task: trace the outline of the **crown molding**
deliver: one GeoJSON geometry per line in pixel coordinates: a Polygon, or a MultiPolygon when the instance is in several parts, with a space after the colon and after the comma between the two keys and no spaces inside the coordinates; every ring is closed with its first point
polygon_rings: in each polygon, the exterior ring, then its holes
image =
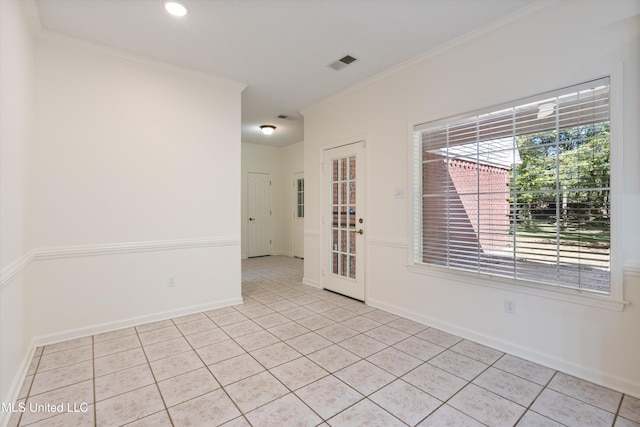
{"type": "Polygon", "coordinates": [[[252,142],[248,142],[242,141],[241,144],[244,145],[254,146],[263,149],[261,148],[279,151],[287,149],[294,148],[300,146],[304,146],[304,141],[302,141],[283,146],[274,146],[257,143],[252,142]]]}
{"type": "Polygon", "coordinates": [[[78,48],[85,49],[121,59],[127,61],[155,68],[204,80],[213,83],[224,85],[242,92],[248,85],[244,83],[220,77],[204,72],[180,66],[123,50],[92,42],[45,29],[42,29],[38,34],[38,39],[55,43],[59,43],[78,48]]]}
{"type": "Polygon", "coordinates": [[[160,69],[201,79],[233,88],[241,92],[248,86],[246,83],[224,78],[208,73],[173,64],[123,50],[92,42],[53,31],[47,29],[43,27],[35,0],[19,0],[24,12],[25,18],[32,33],[35,38],[91,50],[132,62],[160,69]]]}
{"type": "Polygon", "coordinates": [[[252,146],[261,149],[263,149],[271,151],[278,151],[285,147],[279,147],[250,142],[244,142],[244,141],[240,143],[243,146],[252,146]]]}
{"type": "Polygon", "coordinates": [[[397,65],[383,71],[367,79],[363,80],[313,104],[303,108],[299,111],[303,116],[312,111],[332,101],[340,98],[350,93],[373,84],[388,77],[392,76],[427,60],[447,52],[457,47],[498,29],[548,8],[562,4],[562,0],[536,0],[531,4],[515,11],[501,18],[486,25],[471,31],[405,61],[397,65]]]}
{"type": "Polygon", "coordinates": [[[300,141],[295,143],[293,143],[285,146],[279,147],[282,149],[295,148],[299,146],[304,146],[304,141],[300,141]]]}

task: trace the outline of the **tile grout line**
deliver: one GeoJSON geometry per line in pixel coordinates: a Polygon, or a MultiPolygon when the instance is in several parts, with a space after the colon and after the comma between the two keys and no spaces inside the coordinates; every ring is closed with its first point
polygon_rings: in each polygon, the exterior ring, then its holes
{"type": "MultiPolygon", "coordinates": [[[[165,411],[170,422],[172,427],[174,427],[174,423],[165,401],[164,397],[161,391],[155,374],[152,368],[151,363],[148,356],[146,352],[142,341],[140,337],[140,333],[134,325],[135,335],[138,340],[141,349],[147,362],[147,366],[152,376],[155,385],[164,407],[164,411],[165,411]]],[[[156,414],[157,413],[162,412],[160,411],[148,414],[139,419],[143,419],[156,414]]],[[[143,386],[120,394],[121,395],[131,391],[145,387],[147,386],[143,386]]],[[[132,422],[138,421],[138,419],[130,422],[125,424],[129,424],[132,422]]]]}
{"type": "MultiPolygon", "coordinates": [[[[355,355],[361,359],[340,369],[345,369],[361,361],[365,361],[390,374],[394,376],[395,378],[391,383],[401,378],[401,376],[397,376],[396,374],[392,373],[370,361],[367,360],[367,358],[379,353],[389,348],[394,348],[393,346],[381,341],[374,337],[368,335],[365,333],[383,326],[388,326],[398,331],[404,333],[408,333],[400,329],[395,327],[388,324],[400,318],[391,320],[384,322],[374,319],[367,315],[374,311],[376,309],[373,309],[366,312],[360,314],[355,312],[351,312],[356,315],[345,320],[349,320],[358,317],[363,317],[381,324],[368,329],[361,331],[355,331],[359,332],[358,334],[346,339],[339,342],[332,342],[332,345],[336,345],[348,352],[353,353],[342,345],[341,347],[339,343],[358,336],[363,336],[374,340],[386,346],[380,350],[375,352],[371,354],[366,357],[362,357],[358,355],[355,355]]],[[[341,411],[333,415],[332,418],[354,406],[363,400],[367,400],[371,402],[398,420],[402,421],[393,414],[389,412],[384,408],[383,408],[374,401],[370,401],[369,397],[385,387],[389,385],[384,383],[384,385],[368,394],[362,396],[364,397],[353,404],[345,408],[341,411]]],[[[322,315],[323,312],[313,312],[315,313],[301,318],[295,319],[289,319],[299,324],[301,323],[297,322],[302,319],[310,317],[314,315],[322,315]]],[[[348,384],[346,383],[338,377],[335,376],[334,373],[330,373],[330,375],[337,379],[347,386],[353,388],[348,384]]],[[[447,350],[448,350],[456,344],[453,344],[437,354],[432,357],[433,358],[447,350]]],[[[419,331],[413,334],[408,334],[408,336],[402,340],[412,337],[423,331],[419,331]]],[[[334,322],[334,324],[341,324],[346,327],[350,327],[348,325],[344,325],[344,321],[334,322]]],[[[438,409],[438,408],[443,405],[439,405],[433,412],[438,409]]],[[[420,366],[424,363],[428,363],[425,361],[418,366],[420,366]]],[[[313,304],[313,302],[306,304],[306,305],[313,304]]],[[[311,329],[311,332],[318,333],[311,329]]],[[[304,307],[305,305],[299,305],[300,307],[304,307]]],[[[344,308],[340,306],[335,307],[338,308],[344,308]]],[[[412,370],[402,375],[405,375],[413,370],[412,370]]],[[[396,349],[400,352],[402,350],[396,349]]],[[[426,416],[428,417],[431,413],[426,416]]],[[[426,328],[422,330],[429,329],[426,328]]],[[[320,381],[317,380],[313,382],[320,381]]],[[[415,357],[410,355],[408,356],[415,357]]],[[[304,327],[304,325],[300,325],[304,327]]]]}
{"type": "MultiPolygon", "coordinates": [[[[247,421],[251,426],[251,424],[246,418],[244,413],[239,407],[236,403],[231,397],[225,388],[222,384],[216,377],[204,360],[203,360],[201,356],[189,341],[186,336],[183,332],[172,319],[174,324],[180,333],[192,350],[196,355],[203,365],[218,384],[227,397],[233,404],[238,410],[241,415],[224,422],[226,423],[241,417],[247,421]]],[[[235,342],[235,340],[223,329],[208,315],[204,312],[202,312],[206,318],[210,320],[214,325],[222,330],[229,338],[235,342]]],[[[190,401],[203,396],[212,392],[210,391],[203,394],[192,398],[184,402],[179,403],[181,404],[190,401]]],[[[215,343],[211,345],[215,345],[215,343]]]]}
{"type": "MultiPolygon", "coordinates": [[[[340,341],[336,342],[329,340],[332,344],[329,346],[322,349],[327,348],[333,345],[336,345],[342,349],[352,354],[353,354],[359,358],[359,360],[341,368],[340,370],[345,369],[361,361],[365,361],[379,368],[388,373],[384,368],[380,367],[373,363],[369,361],[365,357],[361,357],[361,356],[353,353],[348,349],[340,345],[339,343],[347,340],[361,335],[367,338],[369,338],[381,343],[381,344],[385,345],[385,348],[373,353],[367,357],[371,357],[373,355],[385,350],[385,349],[392,348],[392,346],[388,344],[376,339],[375,337],[371,337],[365,334],[369,331],[377,328],[381,326],[386,325],[391,322],[398,319],[394,319],[386,322],[381,322],[375,319],[372,319],[366,315],[372,312],[377,309],[373,309],[363,313],[358,313],[349,310],[345,308],[349,304],[342,306],[337,306],[334,308],[341,308],[349,311],[355,315],[348,318],[338,322],[334,322],[334,324],[339,324],[348,328],[348,325],[344,325],[344,321],[359,317],[363,317],[381,324],[375,327],[362,331],[355,330],[358,334],[340,341]]],[[[405,424],[407,424],[398,418],[393,414],[383,408],[375,402],[370,400],[369,397],[375,393],[388,385],[389,384],[384,384],[384,385],[368,394],[364,395],[355,389],[355,391],[362,396],[362,398],[338,412],[338,413],[334,414],[328,419],[333,418],[343,412],[356,405],[364,400],[366,400],[381,408],[384,412],[388,413],[393,417],[397,419],[405,424]]],[[[312,317],[314,315],[322,315],[323,312],[313,312],[315,313],[308,316],[302,317],[294,320],[294,319],[289,318],[291,321],[296,323],[301,326],[306,328],[306,326],[299,323],[298,321],[305,318],[312,317]]],[[[329,372],[329,376],[331,376],[339,381],[344,384],[351,389],[354,388],[348,384],[338,377],[335,376],[333,372],[329,372]]],[[[394,381],[400,379],[400,377],[395,375],[395,374],[388,372],[395,377],[394,381]]],[[[309,330],[319,336],[322,336],[315,331],[324,328],[320,328],[316,330],[309,330]]],[[[312,384],[321,380],[321,379],[316,380],[311,383],[312,384]]],[[[407,333],[397,328],[393,328],[402,332],[407,333]]],[[[302,356],[308,359],[307,354],[302,356]]],[[[409,334],[408,338],[415,335],[409,334]]],[[[300,307],[304,307],[305,305],[297,305],[300,307]]],[[[315,303],[314,302],[306,304],[307,305],[315,303]]],[[[329,309],[324,311],[330,311],[329,309]]],[[[302,387],[306,387],[308,384],[302,387]]],[[[326,327],[331,326],[330,324],[326,327]]],[[[323,350],[320,349],[316,351],[323,350]]],[[[325,378],[328,376],[326,376],[322,378],[325,378]]],[[[325,422],[328,420],[326,418],[325,422]]]]}
{"type": "MultiPolygon", "coordinates": [[[[290,389],[275,376],[271,373],[271,369],[266,368],[263,364],[259,361],[247,350],[239,343],[237,342],[235,338],[228,335],[231,341],[232,341],[243,349],[244,353],[249,356],[265,370],[233,382],[228,384],[224,386],[221,383],[221,387],[225,392],[229,398],[236,406],[244,418],[246,419],[246,414],[242,412],[235,402],[228,393],[225,388],[230,385],[235,384],[252,377],[256,376],[265,372],[269,373],[271,375],[291,393],[294,394],[294,392],[290,389]]],[[[253,350],[255,351],[280,343],[288,344],[278,337],[276,337],[280,342],[267,345],[253,350]]],[[[281,396],[277,398],[265,403],[264,404],[252,409],[250,412],[266,405],[274,401],[279,399],[285,396],[281,396]]],[[[255,333],[263,331],[269,332],[267,329],[258,324],[254,321],[262,330],[257,332],[255,333]]],[[[240,355],[238,356],[234,356],[222,360],[218,362],[220,362],[232,359],[232,358],[242,356],[240,355]]],[[[222,327],[216,323],[211,317],[212,322],[222,329],[222,327]]],[[[236,338],[252,334],[250,333],[244,334],[237,337],[236,338]]],[[[283,365],[291,361],[288,361],[274,367],[283,365]]],[[[245,314],[236,308],[237,311],[246,316],[245,314]]],[[[294,360],[304,357],[304,355],[302,355],[294,360]]],[[[246,317],[250,320],[253,321],[254,318],[250,318],[246,317]]],[[[208,370],[210,365],[205,365],[208,370]]],[[[212,375],[215,379],[215,375],[211,372],[212,375]]],[[[261,305],[266,306],[265,304],[260,303],[261,305]]],[[[226,326],[233,324],[233,323],[225,325],[226,326]]],[[[204,360],[201,361],[204,363],[204,360]]],[[[233,322],[238,323],[240,322],[233,322]]]]}
{"type": "MultiPolygon", "coordinates": [[[[367,396],[366,396],[354,389],[359,394],[363,397],[362,398],[338,412],[330,417],[326,419],[319,414],[312,408],[301,398],[297,395],[295,391],[290,389],[287,385],[283,383],[268,370],[267,371],[272,375],[280,382],[282,383],[285,388],[299,400],[322,420],[322,422],[328,422],[328,420],[333,418],[341,413],[354,406],[362,401],[367,399],[367,396]]],[[[315,380],[310,383],[303,386],[295,390],[299,390],[321,380],[330,376],[336,379],[344,384],[351,389],[354,388],[346,383],[341,379],[335,376],[333,372],[327,371],[312,360],[308,358],[308,354],[303,354],[300,355],[302,356],[293,360],[304,358],[329,373],[321,378],[315,380]]],[[[297,324],[307,329],[306,327],[298,322],[298,320],[313,316],[320,313],[313,313],[313,314],[296,319],[295,320],[287,317],[288,316],[284,315],[286,317],[292,322],[297,324]]],[[[338,345],[339,344],[331,341],[331,340],[327,340],[331,342],[331,345],[322,348],[310,353],[309,354],[315,353],[316,351],[320,351],[333,345],[337,345],[347,351],[351,352],[338,345]]],[[[355,355],[361,359],[340,369],[344,369],[347,367],[359,362],[365,359],[357,355],[355,355]]],[[[314,333],[319,336],[323,337],[312,330],[308,330],[310,331],[297,336],[301,336],[310,333],[314,333]]],[[[278,337],[280,341],[291,347],[286,341],[281,339],[278,337]]],[[[298,304],[298,307],[304,307],[304,306],[294,302],[295,301],[287,300],[293,303],[298,304]]],[[[292,362],[291,361],[275,366],[282,366],[287,363],[292,362]]],[[[276,312],[282,315],[282,313],[277,311],[276,312]]],[[[296,337],[292,337],[287,339],[292,339],[296,337]]],[[[261,406],[262,407],[269,403],[264,403],[266,404],[261,406]]],[[[359,315],[355,314],[357,315],[353,317],[357,317],[359,315]]],[[[257,407],[252,410],[258,409],[257,407]]],[[[297,350],[292,347],[294,350],[299,351],[297,350]]],[[[387,413],[389,412],[383,409],[387,413]]],[[[295,309],[294,307],[290,309],[295,309]]],[[[259,363],[261,362],[255,360],[259,363]]],[[[265,367],[262,364],[260,365],[265,367]]],[[[361,333],[357,335],[361,335],[361,333]]],[[[339,322],[334,322],[337,323],[339,322]]],[[[376,402],[371,402],[374,403],[376,402]]],[[[394,414],[389,414],[392,415],[394,414]]]]}
{"type": "Polygon", "coordinates": [[[625,394],[622,394],[622,395],[619,402],[618,403],[616,411],[614,415],[614,417],[612,425],[615,426],[616,423],[619,417],[621,417],[619,413],[624,399],[625,394]]]}
{"type": "MultiPolygon", "coordinates": [[[[456,396],[463,390],[469,386],[472,382],[474,380],[487,370],[488,370],[491,365],[488,366],[470,380],[466,380],[466,379],[458,376],[437,366],[428,364],[442,370],[463,380],[467,383],[454,393],[447,399],[444,401],[442,406],[446,405],[452,399],[456,396]]],[[[468,414],[461,410],[450,405],[454,409],[474,420],[481,424],[486,425],[486,424],[482,422],[473,416],[468,414]]],[[[452,345],[446,350],[451,350],[452,345]]],[[[493,394],[491,391],[487,390],[493,394]]],[[[441,354],[445,352],[439,353],[441,354]]],[[[501,396],[495,395],[499,397],[501,396]]],[[[480,386],[475,385],[478,387],[480,386]]],[[[429,362],[424,362],[427,363],[429,362]]]]}
{"type": "MultiPolygon", "coordinates": [[[[335,376],[333,372],[328,371],[318,364],[312,360],[308,358],[308,354],[311,354],[337,344],[333,342],[330,346],[324,347],[313,352],[307,354],[303,354],[293,347],[290,346],[286,341],[281,339],[278,337],[279,340],[301,354],[301,356],[296,358],[292,360],[273,367],[272,369],[303,358],[309,361],[315,365],[319,367],[328,373],[328,374],[321,377],[317,379],[294,390],[291,389],[272,373],[270,369],[268,369],[258,361],[256,360],[262,366],[288,390],[290,394],[292,394],[299,400],[308,408],[321,419],[321,423],[317,425],[319,425],[323,423],[327,423],[329,419],[334,417],[360,402],[366,399],[366,396],[362,395],[362,393],[358,392],[363,397],[357,401],[337,413],[326,419],[312,408],[308,404],[308,403],[295,392],[303,388],[320,381],[325,378],[330,377],[336,378],[336,379],[344,384],[351,389],[354,389],[339,378],[335,376]]],[[[287,318],[292,322],[306,328],[305,326],[298,323],[297,320],[303,319],[301,318],[295,320],[287,318]]],[[[264,404],[257,408],[252,409],[252,411],[264,406],[284,396],[278,398],[264,404]]],[[[311,332],[316,333],[312,330],[308,330],[310,331],[298,336],[301,336],[311,332]]],[[[317,313],[311,314],[313,315],[302,317],[311,317],[317,313]]],[[[303,307],[302,305],[298,305],[299,307],[303,307]]],[[[296,337],[292,337],[288,339],[292,339],[296,337]]],[[[360,360],[364,360],[361,357],[360,360]]],[[[320,336],[319,334],[316,335],[320,336]]]]}
{"type": "MultiPolygon", "coordinates": [[[[394,348],[393,345],[390,345],[366,334],[366,332],[379,328],[380,326],[387,325],[401,332],[406,333],[406,332],[398,328],[388,325],[390,323],[398,319],[396,319],[385,322],[381,322],[377,320],[371,318],[366,315],[372,312],[377,309],[373,309],[363,313],[359,313],[351,312],[356,314],[356,316],[344,320],[349,320],[358,317],[363,317],[376,322],[381,324],[380,325],[367,329],[363,331],[358,331],[358,334],[350,338],[340,341],[341,342],[345,341],[352,338],[359,336],[363,336],[374,340],[383,344],[385,347],[378,351],[371,354],[366,357],[362,357],[358,355],[355,355],[361,358],[360,360],[351,364],[346,367],[340,369],[345,369],[350,366],[361,361],[365,361],[372,364],[382,370],[394,376],[396,378],[392,382],[397,381],[395,380],[401,379],[402,376],[398,376],[371,362],[367,360],[367,358],[379,353],[389,348],[394,348]]],[[[464,341],[463,338],[457,342],[453,344],[448,347],[444,347],[444,350],[433,356],[429,359],[423,362],[415,368],[402,375],[404,375],[416,369],[424,364],[428,363],[428,360],[432,360],[434,358],[448,350],[452,351],[465,357],[470,357],[460,353],[459,353],[451,348],[458,343],[464,341]]],[[[466,382],[466,385],[444,402],[438,407],[432,413],[436,411],[441,405],[442,406],[460,391],[468,385],[472,383],[472,381],[492,366],[490,363],[488,366],[479,373],[471,380],[467,380],[464,378],[460,378],[466,382]]],[[[368,394],[363,396],[364,398],[350,406],[344,409],[337,414],[333,415],[335,416],[353,406],[361,401],[366,399],[370,401],[378,406],[376,402],[370,400],[369,397],[370,396],[387,386],[389,384],[386,384],[368,394]]],[[[420,331],[413,334],[409,334],[405,339],[415,336],[421,332],[430,328],[426,326],[426,328],[420,331]]],[[[333,343],[343,349],[350,352],[351,351],[342,346],[338,343],[333,343]]],[[[312,316],[313,315],[307,316],[295,320],[291,319],[292,321],[296,322],[301,319],[312,316]]],[[[345,382],[331,373],[333,376],[344,383],[345,382]]],[[[385,412],[389,413],[386,409],[382,408],[385,412]]],[[[344,324],[344,321],[341,321],[340,324],[344,324]]],[[[476,360],[477,359],[469,358],[472,360],[476,360]]],[[[346,386],[352,387],[345,383],[346,386]]],[[[393,416],[396,418],[395,415],[390,413],[393,416]]],[[[303,307],[305,305],[299,305],[303,307]]],[[[310,332],[315,332],[314,330],[310,332]]],[[[457,377],[454,373],[453,375],[457,377]]],[[[427,394],[431,396],[428,392],[427,394]]],[[[427,417],[430,415],[428,413],[427,417]]],[[[348,326],[349,325],[343,325],[348,326]]]]}
{"type": "MultiPolygon", "coordinates": [[[[35,367],[34,370],[33,377],[31,383],[28,388],[26,395],[24,398],[26,404],[30,401],[29,399],[31,396],[31,391],[36,378],[36,376],[38,372],[42,358],[44,350],[44,347],[43,347],[35,367]]],[[[22,411],[18,417],[18,421],[17,426],[21,426],[23,414],[24,414],[22,411]]],[[[36,357],[35,354],[37,351],[37,347],[34,353],[34,358],[36,357]]]]}
{"type": "MultiPolygon", "coordinates": [[[[419,422],[415,425],[418,425],[426,420],[430,416],[447,403],[441,400],[422,389],[408,382],[402,378],[411,372],[428,363],[428,361],[449,350],[461,340],[453,344],[448,347],[441,346],[437,344],[430,341],[426,340],[425,341],[443,348],[443,350],[434,355],[428,359],[424,360],[420,359],[415,356],[394,347],[395,345],[408,339],[414,337],[414,338],[423,339],[417,336],[418,334],[430,328],[428,327],[412,334],[387,324],[391,323],[397,319],[383,324],[393,328],[409,335],[409,336],[400,341],[396,342],[395,344],[389,345],[384,349],[383,349],[371,355],[367,356],[370,357],[383,351],[389,348],[392,348],[404,353],[421,361],[419,365],[399,376],[392,373],[379,366],[374,364],[375,365],[396,377],[390,384],[394,382],[399,380],[404,382],[414,387],[424,393],[440,402],[441,402],[434,410],[425,415],[425,417],[419,420],[419,422]]],[[[372,393],[364,398],[368,399],[373,394],[387,386],[387,384],[372,393]]],[[[366,336],[375,340],[377,338],[370,337],[364,333],[360,333],[366,336]]],[[[363,358],[362,360],[367,360],[367,358],[363,358]]],[[[371,401],[375,404],[378,404],[374,401],[371,401]]],[[[434,365],[428,364],[432,367],[434,365]]],[[[442,369],[437,367],[435,368],[442,369]]]]}
{"type": "MultiPolygon", "coordinates": [[[[447,347],[445,347],[427,340],[424,340],[443,348],[443,350],[434,355],[413,369],[404,374],[404,376],[426,364],[448,373],[467,382],[465,385],[447,399],[443,401],[427,392],[414,385],[415,387],[439,401],[442,402],[438,407],[424,417],[418,424],[422,423],[434,413],[442,407],[446,405],[448,401],[456,395],[463,389],[471,383],[471,382],[439,367],[431,364],[428,362],[431,360],[447,351],[455,351],[450,349],[465,339],[462,339],[447,347]]],[[[421,339],[423,338],[417,337],[418,334],[426,330],[432,328],[428,327],[427,328],[410,336],[421,339]]],[[[460,411],[462,413],[477,421],[481,424],[484,424],[464,412],[460,411]]],[[[490,366],[487,367],[487,368],[477,375],[474,379],[478,377],[483,372],[487,370],[490,366]]]]}
{"type": "Polygon", "coordinates": [[[95,357],[95,336],[93,335],[91,336],[92,354],[92,369],[93,373],[92,384],[93,385],[92,390],[93,394],[94,422],[94,426],[98,427],[97,420],[97,404],[96,381],[95,357]]]}
{"type": "MultiPolygon", "coordinates": [[[[42,359],[45,356],[44,351],[46,346],[43,346],[34,372],[32,381],[30,385],[25,399],[25,403],[29,401],[34,397],[43,394],[52,392],[82,383],[83,382],[88,381],[88,379],[82,380],[65,385],[46,390],[32,396],[31,392],[36,379],[36,375],[53,371],[57,369],[68,368],[76,364],[81,363],[89,362],[89,360],[85,360],[49,369],[44,371],[40,371],[42,359]]],[[[29,423],[28,425],[41,422],[45,420],[57,417],[62,414],[55,414],[29,423]]],[[[76,350],[76,349],[84,346],[71,347],[73,348],[54,351],[46,355],[58,353],[65,351],[76,350]]],[[[24,412],[19,416],[19,426],[23,426],[21,425],[24,412]]],[[[84,339],[92,336],[80,337],[84,339]]],[[[35,353],[32,360],[36,358],[35,353]]]]}
{"type": "MultiPolygon", "coordinates": [[[[308,408],[322,420],[322,422],[326,422],[326,420],[297,395],[294,390],[291,389],[285,384],[275,375],[270,370],[276,367],[281,366],[287,363],[304,358],[315,364],[316,363],[309,359],[304,354],[300,353],[302,355],[290,361],[285,362],[270,369],[267,368],[239,343],[232,337],[230,338],[244,350],[246,354],[250,356],[257,363],[267,372],[274,378],[290,393],[287,394],[292,394],[304,404],[308,408]]],[[[252,409],[247,412],[252,412],[273,402],[285,396],[285,395],[272,400],[265,403],[264,404],[252,409]]],[[[261,374],[263,372],[260,372],[227,385],[235,384],[248,378],[261,374]]],[[[276,336],[280,342],[285,344],[297,351],[296,349],[292,347],[287,343],[283,340],[276,336]]],[[[242,415],[246,418],[246,414],[239,409],[242,415]]],[[[259,350],[259,349],[268,347],[268,345],[257,349],[253,351],[259,350]]],[[[269,332],[267,329],[260,327],[265,331],[269,332]]],[[[321,380],[319,379],[312,382],[312,383],[321,380]]],[[[327,376],[331,375],[330,371],[327,376]]],[[[221,385],[222,388],[227,387],[221,385]]],[[[301,389],[307,385],[300,387],[301,389]]],[[[229,398],[233,401],[230,395],[229,398]]],[[[320,379],[327,377],[325,376],[320,379]]],[[[274,345],[279,343],[274,343],[274,345]]],[[[324,368],[320,367],[321,368],[324,370],[324,368]]],[[[247,420],[251,425],[248,419],[247,420]]]]}
{"type": "Polygon", "coordinates": [[[539,415],[547,419],[549,419],[560,424],[558,421],[550,419],[550,418],[535,411],[531,409],[534,404],[537,400],[547,388],[548,386],[558,373],[558,371],[554,369],[554,372],[544,385],[540,385],[543,387],[541,389],[536,395],[528,406],[527,406],[525,411],[521,416],[518,421],[518,422],[530,411],[539,415]]]}
{"type": "Polygon", "coordinates": [[[592,407],[599,411],[603,411],[614,415],[614,423],[617,418],[619,409],[620,409],[622,401],[626,395],[626,394],[608,388],[582,379],[566,373],[556,370],[554,374],[547,384],[543,387],[543,391],[548,389],[561,395],[577,401],[581,403],[592,407]],[[612,391],[621,395],[620,400],[618,404],[616,412],[612,412],[608,410],[593,404],[586,401],[581,398],[567,394],[565,392],[549,387],[549,386],[554,377],[555,378],[557,374],[561,374],[575,378],[580,381],[590,384],[612,391]]]}

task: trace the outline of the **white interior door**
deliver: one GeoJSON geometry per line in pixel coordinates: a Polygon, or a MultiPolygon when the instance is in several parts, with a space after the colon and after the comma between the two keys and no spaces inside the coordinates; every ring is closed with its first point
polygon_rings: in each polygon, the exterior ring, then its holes
{"type": "Polygon", "coordinates": [[[252,257],[268,255],[272,255],[272,230],[271,189],[271,178],[270,174],[258,173],[248,173],[248,247],[248,256],[252,257]]]}
{"type": "Polygon", "coordinates": [[[294,256],[300,258],[304,258],[304,181],[304,173],[294,173],[294,228],[293,232],[294,240],[293,248],[294,256]]]}
{"type": "Polygon", "coordinates": [[[323,288],[364,301],[365,291],[365,219],[365,142],[360,142],[330,149],[324,151],[323,162],[324,201],[323,227],[324,237],[323,288]]]}

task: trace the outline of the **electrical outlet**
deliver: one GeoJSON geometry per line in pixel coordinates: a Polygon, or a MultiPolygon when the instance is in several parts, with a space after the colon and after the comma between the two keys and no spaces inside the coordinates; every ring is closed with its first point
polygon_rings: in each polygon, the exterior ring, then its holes
{"type": "Polygon", "coordinates": [[[168,287],[174,287],[176,286],[176,282],[174,277],[169,277],[168,282],[168,287]]]}
{"type": "Polygon", "coordinates": [[[516,301],[508,298],[505,298],[504,308],[506,313],[513,314],[515,314],[516,310],[516,301]]]}

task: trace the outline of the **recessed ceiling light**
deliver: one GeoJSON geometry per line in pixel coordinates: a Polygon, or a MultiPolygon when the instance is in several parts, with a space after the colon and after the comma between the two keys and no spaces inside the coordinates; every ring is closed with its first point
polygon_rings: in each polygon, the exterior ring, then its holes
{"type": "Polygon", "coordinates": [[[164,2],[164,7],[167,12],[174,16],[181,17],[186,15],[189,11],[186,5],[180,1],[174,0],[168,0],[164,2]]]}
{"type": "Polygon", "coordinates": [[[275,126],[269,125],[263,125],[259,127],[265,135],[269,135],[273,134],[276,128],[275,126]]]}

